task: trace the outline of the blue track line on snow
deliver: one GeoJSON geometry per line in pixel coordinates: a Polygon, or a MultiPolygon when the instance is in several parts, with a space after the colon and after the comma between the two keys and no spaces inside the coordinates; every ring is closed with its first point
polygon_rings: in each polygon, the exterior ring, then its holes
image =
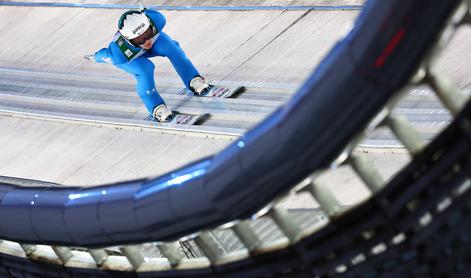
{"type": "MultiPolygon", "coordinates": [[[[361,10],[363,6],[361,5],[344,5],[330,6],[326,5],[304,6],[287,5],[277,6],[272,5],[268,6],[252,6],[248,5],[244,6],[174,6],[152,5],[146,5],[146,8],[159,10],[182,11],[259,11],[282,10],[301,10],[327,11],[350,10],[361,10]]],[[[142,6],[136,5],[112,4],[93,4],[71,3],[60,3],[38,2],[0,2],[0,6],[9,6],[32,7],[57,7],[80,8],[105,9],[138,9],[142,6]]]]}

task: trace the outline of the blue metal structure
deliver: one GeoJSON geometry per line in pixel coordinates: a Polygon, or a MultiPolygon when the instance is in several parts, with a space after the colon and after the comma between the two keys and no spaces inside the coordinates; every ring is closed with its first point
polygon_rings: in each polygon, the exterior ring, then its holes
{"type": "Polygon", "coordinates": [[[430,0],[426,8],[418,1],[395,1],[369,1],[359,17],[354,28],[346,38],[336,46],[290,101],[231,145],[216,155],[193,163],[158,178],[138,180],[90,188],[68,187],[41,187],[27,188],[4,184],[0,185],[0,238],[28,243],[94,247],[173,239],[238,218],[249,217],[279,194],[285,191],[311,173],[334,159],[355,133],[363,128],[369,119],[373,117],[414,72],[428,47],[437,37],[437,33],[459,1],[430,0]],[[394,15],[395,21],[387,21],[394,15]]]}

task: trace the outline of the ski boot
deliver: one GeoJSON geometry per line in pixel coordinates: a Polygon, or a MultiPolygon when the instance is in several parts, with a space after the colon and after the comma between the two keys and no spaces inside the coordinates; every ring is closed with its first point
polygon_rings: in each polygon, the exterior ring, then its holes
{"type": "Polygon", "coordinates": [[[211,89],[212,86],[209,84],[207,82],[204,78],[200,76],[195,76],[190,82],[190,87],[194,94],[198,96],[204,95],[208,93],[211,89]]]}
{"type": "Polygon", "coordinates": [[[173,117],[173,114],[171,110],[167,108],[168,107],[164,104],[159,104],[161,105],[156,106],[153,111],[153,117],[162,123],[171,121],[173,117]]]}

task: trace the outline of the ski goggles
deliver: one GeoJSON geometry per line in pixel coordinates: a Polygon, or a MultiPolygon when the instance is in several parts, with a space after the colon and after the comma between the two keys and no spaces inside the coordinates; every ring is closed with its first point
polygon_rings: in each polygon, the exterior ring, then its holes
{"type": "Polygon", "coordinates": [[[150,25],[146,31],[142,34],[136,38],[130,40],[131,43],[136,46],[140,46],[144,45],[146,41],[151,39],[153,38],[155,34],[153,25],[150,25]]]}

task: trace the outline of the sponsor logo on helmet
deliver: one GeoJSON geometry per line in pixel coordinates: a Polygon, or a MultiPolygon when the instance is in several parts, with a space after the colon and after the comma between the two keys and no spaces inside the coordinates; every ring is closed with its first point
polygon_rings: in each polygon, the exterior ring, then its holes
{"type": "Polygon", "coordinates": [[[145,24],[143,23],[141,24],[131,32],[134,34],[135,34],[141,29],[145,27],[145,24]]]}

